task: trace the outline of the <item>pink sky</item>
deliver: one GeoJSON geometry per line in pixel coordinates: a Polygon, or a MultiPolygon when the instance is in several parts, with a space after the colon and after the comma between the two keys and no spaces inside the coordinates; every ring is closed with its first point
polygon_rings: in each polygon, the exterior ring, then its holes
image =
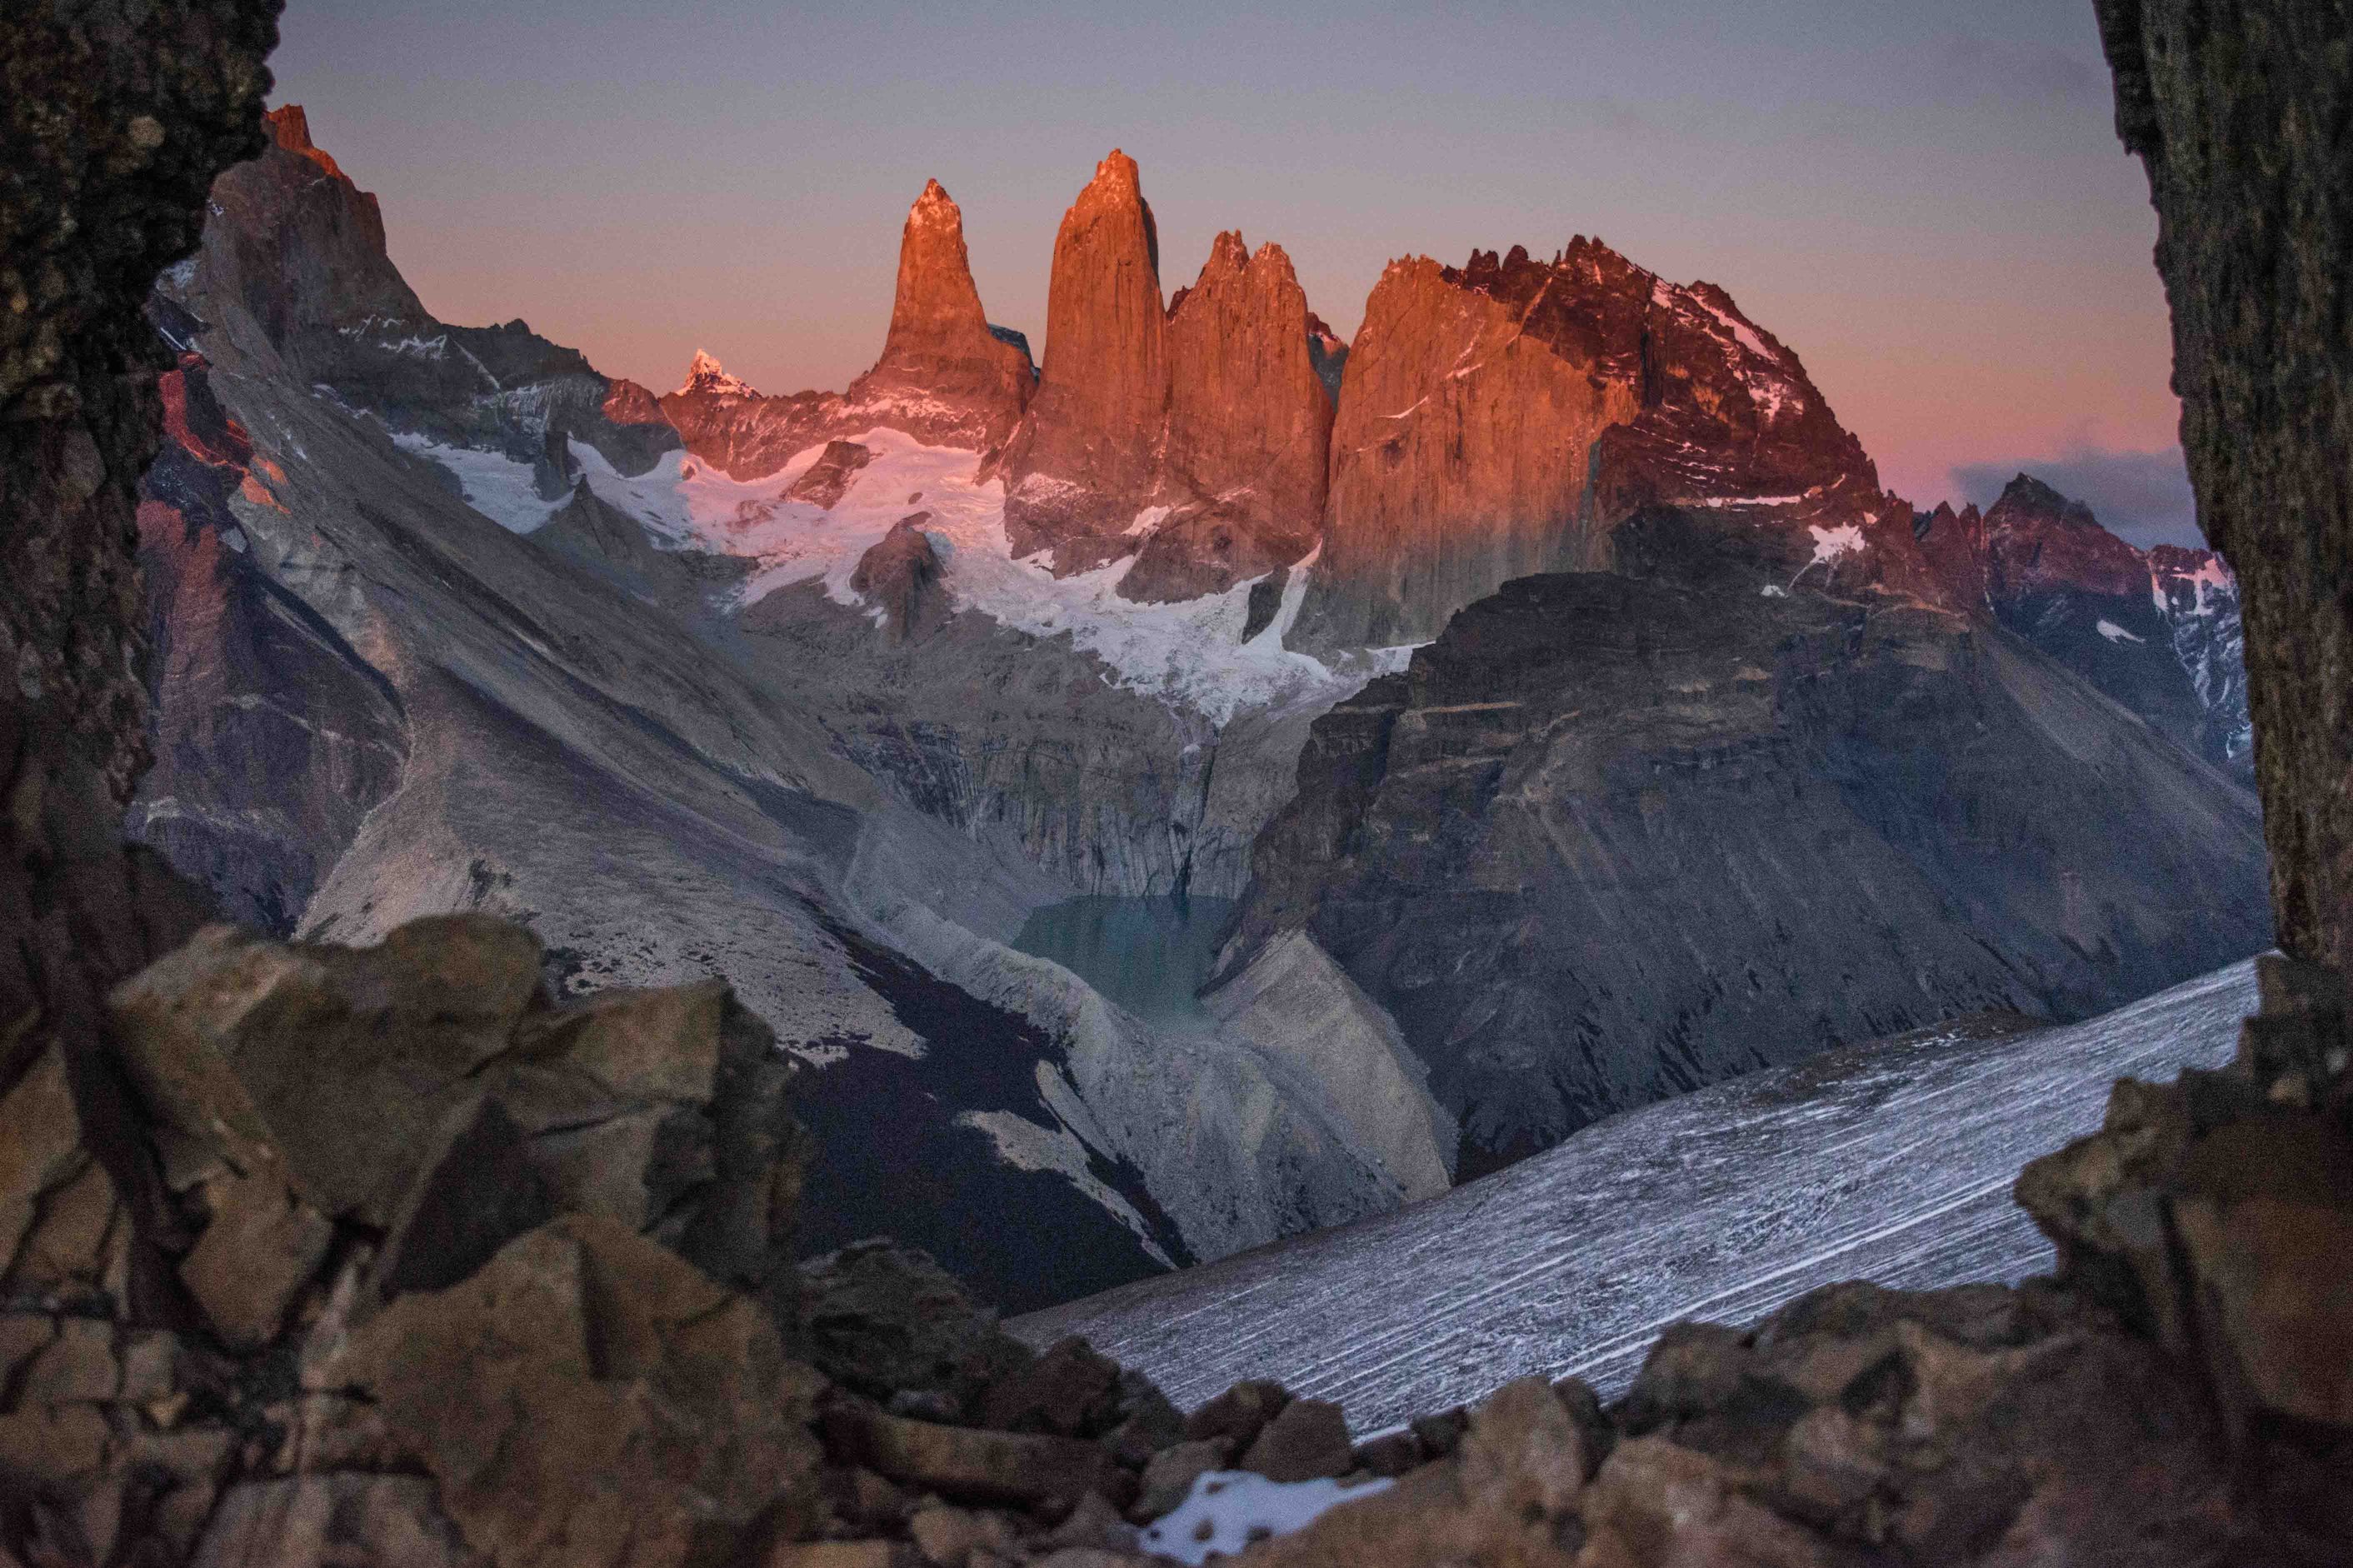
{"type": "Polygon", "coordinates": [[[1793,348],[1894,488],[1919,504],[1978,498],[2014,468],[2062,469],[2106,520],[2137,537],[2187,537],[2163,298],[2148,258],[2156,229],[2138,168],[2117,147],[2088,3],[1775,0],[1285,6],[1280,20],[1214,3],[1175,13],[1104,5],[876,4],[852,11],[725,1],[658,16],[614,0],[518,0],[507,6],[296,0],[285,21],[278,100],[305,102],[318,140],[383,201],[394,258],[435,312],[459,322],[522,317],[607,370],[666,390],[700,346],[766,391],[842,385],[878,353],[890,308],[899,222],[926,177],[938,176],[963,205],[976,280],[993,319],[1041,339],[1050,247],[1061,211],[1110,146],[1136,156],[1161,228],[1164,289],[1189,281],[1221,227],[1285,245],[1316,310],[1345,334],[1388,259],[1415,251],[1458,262],[1473,247],[1550,250],[1587,232],[1675,280],[1712,279],[1793,348]]]}

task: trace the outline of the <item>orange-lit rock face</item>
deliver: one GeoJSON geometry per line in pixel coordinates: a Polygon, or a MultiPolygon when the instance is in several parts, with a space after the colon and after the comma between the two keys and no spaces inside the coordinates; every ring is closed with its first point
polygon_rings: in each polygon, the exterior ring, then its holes
{"type": "Polygon", "coordinates": [[[1115,150],[1103,162],[1061,223],[1054,248],[1041,384],[1005,458],[1008,533],[1018,556],[1051,547],[1057,572],[1084,570],[1131,552],[1139,541],[1125,531],[1156,489],[1158,442],[1168,394],[1166,325],[1157,271],[1157,234],[1132,159],[1115,150]]]}
{"type": "Polygon", "coordinates": [[[848,392],[851,416],[893,425],[931,444],[991,450],[1005,443],[1028,404],[1034,379],[1026,353],[991,332],[970,272],[960,210],[936,181],[931,181],[913,205],[903,227],[892,316],[881,358],[848,392]]]}
{"type": "Polygon", "coordinates": [[[1295,561],[1313,548],[1320,532],[1333,408],[1310,352],[1310,312],[1287,254],[1271,243],[1250,255],[1238,232],[1220,233],[1197,282],[1172,303],[1166,332],[1169,385],[1156,502],[1172,510],[1145,542],[1138,561],[1120,585],[1124,596],[1147,600],[1180,599],[1219,590],[1295,561]]]}
{"type": "MultiPolygon", "coordinates": [[[[1580,523],[1592,444],[1603,428],[1632,419],[1638,406],[1639,327],[1620,332],[1624,342],[1551,342],[1529,331],[1531,305],[1541,307],[1548,291],[1517,300],[1501,275],[1474,275],[1419,258],[1391,264],[1373,291],[1349,356],[1335,424],[1324,549],[1302,617],[1298,639],[1313,646],[1378,646],[1427,639],[1456,608],[1528,572],[1602,565],[1607,554],[1580,523]]],[[[1631,325],[1594,317],[1593,328],[1631,325]]]]}
{"type": "Polygon", "coordinates": [[[1832,535],[1822,567],[1844,582],[1925,580],[1905,509],[1881,493],[1868,456],[1838,424],[1794,354],[1753,325],[1718,288],[1670,285],[1596,241],[1579,237],[1550,263],[1485,251],[1458,269],[1419,258],[1393,263],[1373,292],[1347,363],[1334,435],[1324,548],[1293,641],[1313,647],[1386,646],[1430,638],[1455,610],[1525,574],[1620,565],[1620,528],[1639,519],[1642,551],[1688,559],[1694,544],[1785,577],[1809,566],[1832,535]]]}
{"type": "Polygon", "coordinates": [[[969,269],[959,208],[934,180],[913,204],[903,229],[892,318],[881,359],[844,394],[815,391],[768,396],[724,372],[714,358],[699,352],[681,387],[659,399],[659,412],[675,426],[691,454],[734,478],[753,479],[775,472],[797,453],[811,446],[881,426],[900,429],[926,443],[987,452],[1000,448],[1011,436],[1028,403],[1035,379],[1026,353],[990,329],[969,269]]]}

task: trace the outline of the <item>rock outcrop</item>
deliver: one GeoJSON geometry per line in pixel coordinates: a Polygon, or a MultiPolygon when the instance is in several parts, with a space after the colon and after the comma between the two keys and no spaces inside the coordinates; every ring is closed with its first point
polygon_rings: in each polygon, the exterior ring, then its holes
{"type": "Polygon", "coordinates": [[[1238,231],[1220,232],[1197,280],[1161,307],[1157,233],[1133,161],[1114,149],[1065,216],[1055,247],[1045,359],[1037,401],[1003,458],[1008,534],[1018,555],[1050,551],[1051,570],[1063,575],[1136,556],[1119,585],[1121,595],[1147,603],[1194,598],[1288,566],[1313,550],[1321,531],[1333,406],[1305,299],[1286,253],[1271,243],[1251,254],[1238,231]]]}
{"type": "Polygon", "coordinates": [[[929,444],[992,453],[1005,446],[1029,401],[1037,378],[1023,337],[988,323],[970,272],[960,209],[934,179],[913,203],[903,228],[892,312],[881,356],[842,394],[817,390],[769,397],[723,370],[715,357],[698,352],[681,385],[659,402],[692,456],[739,479],[773,474],[810,446],[888,425],[929,444]]]}
{"type": "MultiPolygon", "coordinates": [[[[1935,608],[1760,595],[1753,586],[1588,574],[1525,577],[1459,613],[1439,640],[1316,721],[1300,763],[1298,795],[1260,836],[1240,929],[1220,965],[1230,974],[1284,931],[1304,931],[1398,1024],[1440,1102],[1463,1124],[1457,1176],[1477,1175],[1613,1111],[1752,1068],[1987,1007],[2082,1017],[2245,955],[2266,940],[2259,820],[2244,794],[1997,628],[1935,608]]],[[[1641,542],[1646,520],[1628,524],[1620,544],[1641,542]]]]}
{"type": "Polygon", "coordinates": [[[1028,403],[1036,378],[1027,351],[994,334],[969,271],[960,209],[934,179],[913,205],[904,226],[892,318],[881,358],[847,391],[852,418],[893,425],[930,445],[994,450],[1005,442],[1028,403]]]}
{"type": "Polygon", "coordinates": [[[1271,242],[1250,253],[1239,231],[1219,234],[1198,279],[1170,300],[1166,332],[1169,385],[1156,504],[1170,509],[1150,533],[1119,591],[1127,597],[1147,601],[1185,600],[1286,567],[1314,548],[1321,531],[1333,404],[1314,364],[1306,301],[1286,254],[1271,242]]]}
{"type": "Polygon", "coordinates": [[[1701,528],[1734,538],[1760,571],[1788,579],[1818,563],[1857,582],[1859,566],[1885,575],[1868,545],[1909,556],[1908,510],[1889,505],[1859,444],[1839,426],[1792,352],[1756,328],[1714,285],[1671,286],[1597,241],[1580,237],[1549,262],[1480,251],[1459,269],[1420,257],[1392,263],[1373,292],[1350,353],[1335,429],[1324,542],[1292,642],[1314,649],[1428,641],[1454,611],[1527,573],[1611,567],[1616,527],[1644,509],[1682,508],[1701,528]]]}
{"type": "Polygon", "coordinates": [[[850,588],[881,607],[891,637],[900,644],[919,640],[943,626],[951,611],[941,583],[941,563],[928,536],[921,531],[930,514],[919,511],[901,520],[881,541],[868,550],[850,576],[850,588]]]}
{"type": "Polygon", "coordinates": [[[2353,191],[2346,178],[2353,82],[2333,63],[2346,46],[2342,10],[2271,0],[2219,16],[2187,0],[2098,0],[2101,33],[2115,76],[2117,132],[2146,165],[2160,227],[2157,258],[2171,309],[2183,440],[2203,531],[2237,571],[2245,599],[2247,679],[2255,734],[2255,769],[2272,847],[2279,942],[2292,954],[2353,972],[2353,792],[2343,787],[2353,742],[2353,342],[2343,329],[2353,293],[2353,191]]]}
{"type": "Polygon", "coordinates": [[[1051,549],[1058,574],[1088,570],[1126,554],[1136,545],[1130,529],[1156,490],[1158,448],[1169,393],[1166,313],[1159,280],[1157,228],[1141,191],[1135,161],[1116,150],[1104,158],[1061,222],[1053,250],[1043,364],[1032,407],[1004,458],[1007,531],[1017,557],[1051,549]]]}

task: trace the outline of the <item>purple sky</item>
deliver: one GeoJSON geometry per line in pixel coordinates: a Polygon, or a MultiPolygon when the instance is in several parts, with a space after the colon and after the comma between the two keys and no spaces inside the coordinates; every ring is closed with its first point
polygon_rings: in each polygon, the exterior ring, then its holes
{"type": "Polygon", "coordinates": [[[1473,247],[1550,251],[1582,231],[1677,280],[1712,279],[1793,347],[1893,486],[1916,502],[1989,499],[2017,468],[2042,471],[2135,539],[2192,539],[2146,185],[2116,142],[2089,0],[1749,0],[1402,5],[1189,4],[783,5],[736,0],[671,8],[602,0],[290,0],[276,64],[280,101],[305,102],[317,140],[383,202],[394,257],[431,309],[455,321],[524,319],[608,371],[668,389],[700,346],[766,391],[842,385],[880,352],[905,205],[935,175],[963,205],[977,284],[993,319],[1040,337],[1052,238],[1062,210],[1112,145],[1135,155],[1160,226],[1165,290],[1190,280],[1219,227],[1285,246],[1318,312],[1346,334],[1388,258],[1418,251],[1459,262],[1473,247]]]}

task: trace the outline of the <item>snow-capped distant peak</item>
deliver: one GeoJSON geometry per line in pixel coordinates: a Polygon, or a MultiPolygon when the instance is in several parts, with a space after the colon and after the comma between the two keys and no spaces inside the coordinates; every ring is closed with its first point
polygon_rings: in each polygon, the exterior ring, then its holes
{"type": "Polygon", "coordinates": [[[685,381],[678,390],[680,394],[702,392],[723,395],[758,396],[758,392],[747,383],[727,373],[717,359],[704,351],[698,349],[690,365],[685,381]]]}

